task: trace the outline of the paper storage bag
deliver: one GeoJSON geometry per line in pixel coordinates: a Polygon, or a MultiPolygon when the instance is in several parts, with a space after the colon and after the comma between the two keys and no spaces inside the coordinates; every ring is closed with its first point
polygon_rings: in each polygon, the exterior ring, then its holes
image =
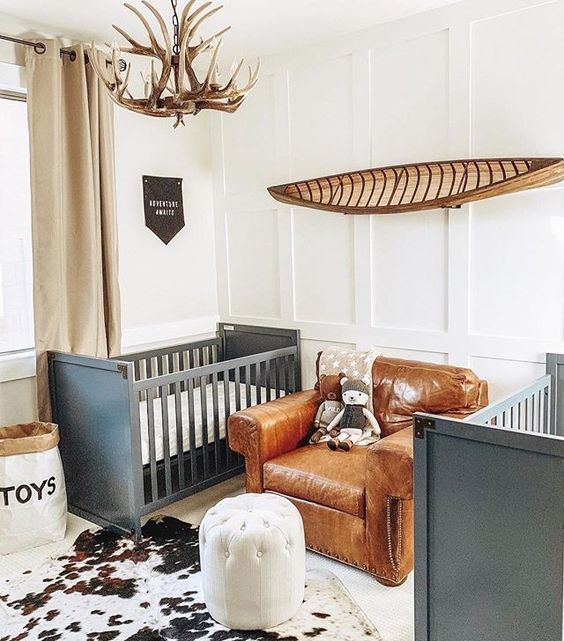
{"type": "Polygon", "coordinates": [[[62,539],[65,535],[67,507],[65,484],[61,460],[58,448],[59,436],[58,426],[50,423],[35,422],[31,423],[0,427],[0,555],[22,550],[62,539]]]}

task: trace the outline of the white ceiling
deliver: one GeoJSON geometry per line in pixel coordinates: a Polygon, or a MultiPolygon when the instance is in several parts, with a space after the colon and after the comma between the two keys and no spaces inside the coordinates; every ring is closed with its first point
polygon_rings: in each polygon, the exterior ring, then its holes
{"type": "MultiPolygon", "coordinates": [[[[212,29],[232,24],[232,29],[224,38],[224,52],[230,56],[241,55],[266,55],[367,28],[371,26],[453,3],[460,0],[224,0],[224,9],[210,19],[203,35],[212,35],[212,29]]],[[[43,26],[46,32],[56,35],[103,42],[115,39],[110,24],[114,23],[141,37],[143,30],[136,18],[117,0],[0,0],[0,12],[19,19],[31,26],[43,26]]],[[[170,0],[152,0],[163,16],[171,15],[170,0]]],[[[136,6],[140,6],[140,0],[129,0],[136,6]]],[[[179,7],[184,6],[184,0],[178,0],[179,7]]],[[[0,14],[0,33],[3,20],[0,14]]]]}

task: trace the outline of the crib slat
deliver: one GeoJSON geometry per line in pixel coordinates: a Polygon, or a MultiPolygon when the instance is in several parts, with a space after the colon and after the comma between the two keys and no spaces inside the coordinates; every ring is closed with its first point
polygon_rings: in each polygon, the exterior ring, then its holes
{"type": "Polygon", "coordinates": [[[544,389],[544,433],[548,434],[555,433],[551,431],[550,419],[551,396],[551,387],[549,387],[544,389]]]}
{"type": "Polygon", "coordinates": [[[245,386],[246,406],[247,408],[251,406],[252,402],[251,397],[250,368],[250,365],[245,365],[245,386]]]}
{"type": "Polygon", "coordinates": [[[191,475],[192,485],[197,482],[198,475],[196,455],[195,422],[194,409],[194,379],[189,378],[187,384],[188,404],[189,426],[189,441],[190,453],[191,475]]]}
{"type": "Polygon", "coordinates": [[[241,408],[241,396],[240,373],[240,367],[236,367],[234,371],[235,371],[235,408],[238,412],[241,408]]]}
{"type": "Polygon", "coordinates": [[[286,395],[290,393],[290,373],[289,356],[283,357],[284,371],[284,390],[286,395]]]}
{"type": "MultiPolygon", "coordinates": [[[[165,356],[161,355],[156,357],[157,368],[157,372],[158,376],[160,376],[166,374],[166,367],[165,356]]],[[[158,394],[161,398],[162,399],[163,398],[161,389],[159,386],[158,390],[158,394]]]]}
{"type": "Polygon", "coordinates": [[[265,378],[266,394],[266,398],[267,402],[272,401],[272,393],[271,370],[271,361],[270,359],[265,362],[265,378]]]}
{"type": "Polygon", "coordinates": [[[203,459],[204,479],[209,478],[209,461],[208,438],[208,427],[207,404],[207,377],[203,375],[200,379],[200,389],[201,411],[201,439],[203,451],[203,459]]]}
{"type": "Polygon", "coordinates": [[[274,361],[275,369],[275,398],[279,398],[280,396],[280,366],[279,359],[275,357],[274,361]]]}
{"type": "Polygon", "coordinates": [[[151,500],[155,502],[158,498],[157,470],[156,461],[155,434],[154,407],[153,404],[154,389],[147,389],[146,407],[147,405],[147,423],[149,447],[149,465],[150,473],[151,495],[151,500]]]}
{"type": "Polygon", "coordinates": [[[259,363],[251,364],[251,405],[259,404],[257,400],[259,397],[260,391],[260,387],[258,386],[259,374],[259,365],[259,363]]]}
{"type": "Polygon", "coordinates": [[[214,445],[214,472],[217,474],[221,467],[220,462],[220,437],[219,414],[218,383],[218,373],[213,373],[211,378],[212,390],[213,421],[214,445]]]}
{"type": "MultiPolygon", "coordinates": [[[[185,351],[180,351],[178,355],[179,371],[184,371],[185,369],[185,351]]],[[[181,387],[180,391],[183,392],[186,390],[186,382],[183,380],[180,387],[181,387]]]]}
{"type": "Polygon", "coordinates": [[[224,409],[225,423],[226,437],[225,441],[226,451],[226,459],[227,465],[229,468],[231,461],[231,449],[230,451],[227,435],[227,429],[228,419],[231,413],[230,383],[229,369],[223,371],[224,399],[224,409]]]}
{"type": "Polygon", "coordinates": [[[521,406],[521,402],[518,402],[517,409],[517,429],[520,430],[521,430],[522,411],[521,406]]]}
{"type": "Polygon", "coordinates": [[[171,495],[172,491],[171,463],[170,456],[169,424],[168,401],[167,386],[160,386],[161,404],[162,429],[163,449],[163,455],[165,478],[165,492],[166,496],[171,495]]]}
{"type": "Polygon", "coordinates": [[[179,489],[183,489],[185,485],[184,456],[184,450],[183,439],[184,441],[183,430],[182,401],[180,387],[180,383],[173,384],[174,389],[175,405],[176,427],[176,443],[179,489]]]}
{"type": "Polygon", "coordinates": [[[296,391],[296,370],[294,354],[292,354],[288,357],[290,362],[290,367],[289,371],[290,375],[290,392],[292,393],[296,391]]]}
{"type": "Polygon", "coordinates": [[[137,381],[141,380],[140,371],[140,364],[139,360],[135,360],[134,363],[134,372],[135,380],[137,381]]]}
{"type": "MultiPolygon", "coordinates": [[[[168,373],[173,373],[176,371],[174,365],[174,353],[170,353],[168,356],[168,373]]],[[[173,395],[174,391],[172,383],[169,387],[168,394],[173,395]]]]}
{"type": "Polygon", "coordinates": [[[263,366],[264,362],[262,361],[257,363],[256,367],[255,376],[256,400],[257,405],[262,403],[262,390],[263,384],[262,386],[263,376],[263,366]]]}

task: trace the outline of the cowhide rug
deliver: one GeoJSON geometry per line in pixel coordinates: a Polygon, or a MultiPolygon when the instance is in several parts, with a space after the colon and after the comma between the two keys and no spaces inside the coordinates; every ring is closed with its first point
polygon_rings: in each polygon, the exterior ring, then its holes
{"type": "Polygon", "coordinates": [[[148,522],[143,529],[143,541],[137,545],[130,539],[117,536],[102,530],[85,531],[78,538],[69,553],[34,570],[27,570],[22,578],[0,582],[0,641],[255,641],[359,641],[363,639],[380,640],[379,634],[352,600],[342,583],[331,573],[316,571],[308,572],[304,604],[290,621],[267,631],[231,631],[216,623],[208,614],[201,594],[197,528],[170,517],[159,517],[148,522]]]}

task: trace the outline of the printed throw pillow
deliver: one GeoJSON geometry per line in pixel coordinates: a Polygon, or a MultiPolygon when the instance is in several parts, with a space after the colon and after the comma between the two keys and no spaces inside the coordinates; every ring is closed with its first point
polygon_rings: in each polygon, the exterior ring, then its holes
{"type": "MultiPolygon", "coordinates": [[[[372,382],[372,366],[376,358],[380,353],[375,350],[361,351],[347,350],[336,346],[332,346],[318,354],[317,365],[317,381],[316,388],[318,388],[320,376],[324,375],[344,373],[347,377],[355,379],[367,377],[372,382]]],[[[370,385],[370,394],[368,404],[368,409],[373,412],[372,395],[372,385],[370,385]]]]}

